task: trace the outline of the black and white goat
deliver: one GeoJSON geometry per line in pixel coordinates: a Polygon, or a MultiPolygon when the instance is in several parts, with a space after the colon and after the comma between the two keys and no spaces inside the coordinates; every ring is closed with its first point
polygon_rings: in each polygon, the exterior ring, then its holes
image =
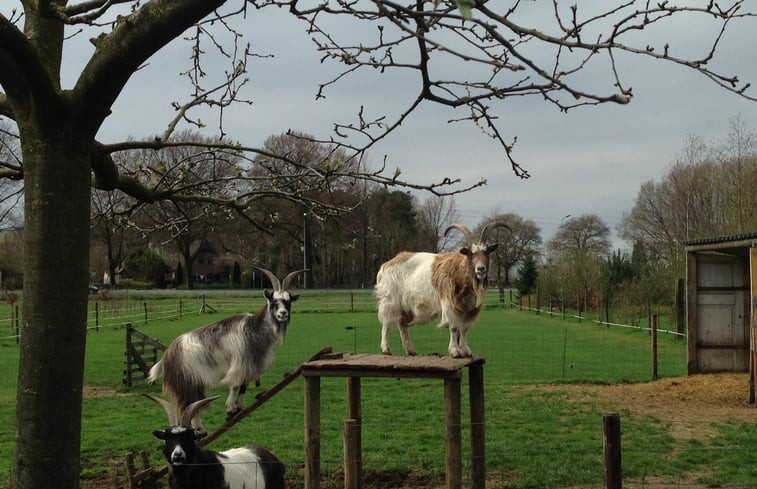
{"type": "Polygon", "coordinates": [[[415,355],[416,351],[408,332],[410,326],[425,324],[435,319],[440,319],[438,328],[449,328],[450,336],[448,351],[451,357],[468,357],[473,355],[467,341],[468,330],[475,323],[482,309],[486,292],[490,255],[499,245],[495,244],[485,244],[486,235],[493,227],[510,227],[503,223],[491,222],[484,226],[479,240],[475,240],[469,229],[461,224],[453,224],[445,230],[445,236],[452,228],[462,232],[469,242],[458,251],[439,254],[424,252],[401,252],[381,266],[378,272],[375,292],[378,302],[378,317],[382,324],[381,349],[384,354],[391,354],[389,333],[392,325],[397,325],[405,352],[409,355],[415,355]]]}
{"type": "Polygon", "coordinates": [[[280,460],[266,448],[254,445],[249,445],[220,452],[204,449],[196,442],[204,435],[190,426],[190,421],[194,414],[219,396],[202,399],[191,403],[184,412],[180,423],[172,405],[168,401],[148,394],[144,394],[163,407],[167,414],[170,426],[164,430],[152,431],[155,437],[164,441],[163,452],[168,463],[171,487],[175,489],[283,489],[285,484],[284,479],[284,466],[280,460]]]}
{"type": "MultiPolygon", "coordinates": [[[[162,359],[152,367],[147,380],[150,384],[163,376],[163,391],[172,397],[181,413],[192,403],[206,397],[206,388],[222,385],[229,387],[229,395],[226,401],[227,416],[231,417],[244,407],[243,397],[249,383],[258,380],[263,373],[272,367],[274,360],[274,349],[284,340],[290,319],[291,305],[300,296],[288,293],[287,288],[294,277],[305,270],[291,272],[280,282],[272,272],[261,268],[271,281],[274,290],[264,290],[266,305],[256,314],[238,314],[180,335],[167,348],[162,359]]],[[[191,425],[199,430],[202,426],[199,416],[195,415],[191,425]]]]}

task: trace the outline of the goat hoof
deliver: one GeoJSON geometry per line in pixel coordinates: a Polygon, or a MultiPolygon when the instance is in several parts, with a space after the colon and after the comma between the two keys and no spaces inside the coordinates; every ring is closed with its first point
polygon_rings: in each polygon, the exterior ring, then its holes
{"type": "Polygon", "coordinates": [[[241,412],[241,409],[237,409],[232,411],[227,411],[226,416],[226,418],[227,420],[232,418],[240,412],[241,412]]]}

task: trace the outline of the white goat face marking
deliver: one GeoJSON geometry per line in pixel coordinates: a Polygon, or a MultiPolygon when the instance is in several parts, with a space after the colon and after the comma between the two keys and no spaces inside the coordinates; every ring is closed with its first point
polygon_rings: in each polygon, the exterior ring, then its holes
{"type": "Polygon", "coordinates": [[[288,321],[289,317],[289,310],[291,302],[290,294],[285,291],[283,292],[274,292],[271,305],[272,312],[277,321],[282,322],[288,321]]]}
{"type": "Polygon", "coordinates": [[[488,271],[489,257],[485,251],[485,247],[478,245],[474,245],[472,248],[472,262],[476,276],[478,280],[484,280],[487,276],[488,271]]]}
{"type": "Polygon", "coordinates": [[[176,445],[171,453],[171,464],[176,465],[180,465],[186,462],[187,458],[185,451],[181,445],[176,445]]]}

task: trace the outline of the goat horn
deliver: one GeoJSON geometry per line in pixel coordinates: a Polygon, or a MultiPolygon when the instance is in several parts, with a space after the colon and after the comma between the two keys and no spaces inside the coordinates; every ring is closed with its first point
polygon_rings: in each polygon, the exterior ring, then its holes
{"type": "Polygon", "coordinates": [[[176,412],[172,404],[167,401],[163,399],[150,394],[145,393],[144,396],[152,400],[161,405],[164,409],[168,417],[169,423],[171,427],[177,426],[177,420],[178,420],[176,412]]]}
{"type": "Polygon", "coordinates": [[[277,277],[270,271],[260,267],[255,267],[266,275],[267,275],[271,282],[274,291],[277,292],[283,290],[281,283],[277,277]]]}
{"type": "Polygon", "coordinates": [[[482,228],[480,242],[483,243],[487,235],[490,230],[496,227],[502,227],[512,232],[512,228],[504,222],[490,221],[482,228]]]}
{"type": "Polygon", "coordinates": [[[213,396],[196,401],[188,405],[184,412],[182,416],[181,422],[181,426],[186,427],[191,427],[191,420],[199,410],[214,400],[219,398],[221,396],[213,396]]]}
{"type": "Polygon", "coordinates": [[[280,290],[284,291],[287,290],[291,280],[299,274],[306,272],[309,269],[302,269],[300,270],[294,271],[289,273],[283,280],[281,285],[282,289],[280,290]]]}
{"type": "Polygon", "coordinates": [[[459,230],[460,232],[464,234],[466,238],[471,244],[475,242],[475,240],[470,230],[465,225],[457,223],[453,223],[444,231],[444,236],[446,236],[450,230],[455,229],[459,230]]]}

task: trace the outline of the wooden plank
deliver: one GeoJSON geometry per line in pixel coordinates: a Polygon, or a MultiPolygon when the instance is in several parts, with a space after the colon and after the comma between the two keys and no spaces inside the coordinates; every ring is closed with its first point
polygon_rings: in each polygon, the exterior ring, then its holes
{"type": "Polygon", "coordinates": [[[686,293],[687,315],[686,319],[687,329],[687,374],[691,375],[699,372],[698,364],[697,343],[697,317],[698,313],[697,298],[698,295],[697,290],[697,266],[696,253],[687,250],[686,257],[686,293]]]}
{"type": "Polygon", "coordinates": [[[152,338],[137,330],[132,328],[131,334],[139,338],[143,341],[163,351],[167,350],[167,346],[157,340],[152,338]]]}
{"type": "Polygon", "coordinates": [[[132,363],[136,364],[145,375],[149,374],[149,368],[144,361],[137,351],[134,349],[133,345],[129,345],[129,352],[132,363]]]}
{"type": "MultiPolygon", "coordinates": [[[[296,369],[286,374],[282,380],[266,391],[258,394],[254,402],[232,417],[226,420],[223,425],[218,428],[211,434],[203,438],[199,443],[200,446],[205,446],[216,439],[267,401],[302,374],[302,365],[296,369]]],[[[331,347],[325,347],[308,360],[313,361],[323,355],[331,352],[331,347]]]]}
{"type": "Polygon", "coordinates": [[[460,378],[462,368],[484,361],[483,357],[459,358],[437,355],[397,356],[374,354],[364,354],[352,355],[346,354],[339,358],[328,358],[306,363],[303,367],[303,375],[308,376],[315,375],[323,377],[337,376],[342,377],[402,377],[425,378],[460,378]]]}

